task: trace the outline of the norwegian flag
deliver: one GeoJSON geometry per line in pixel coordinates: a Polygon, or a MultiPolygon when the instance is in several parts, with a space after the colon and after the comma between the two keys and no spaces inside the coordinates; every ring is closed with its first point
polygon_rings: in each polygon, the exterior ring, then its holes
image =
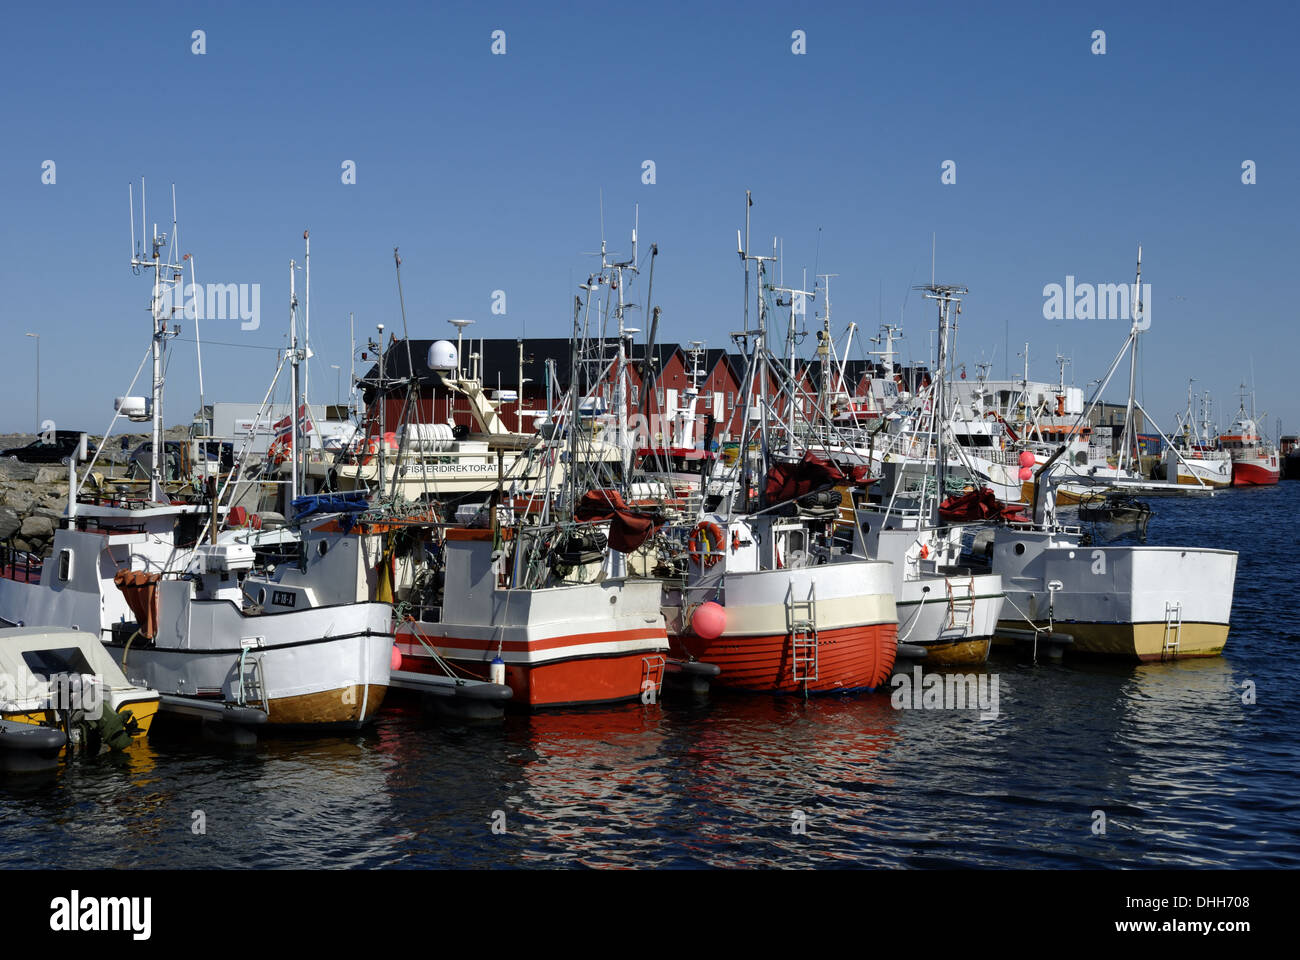
{"type": "MultiPolygon", "coordinates": [[[[290,415],[287,415],[273,425],[276,439],[280,440],[288,437],[292,429],[290,415]]],[[[299,434],[305,434],[311,431],[311,422],[308,416],[307,408],[305,403],[298,408],[299,424],[299,434]]]]}

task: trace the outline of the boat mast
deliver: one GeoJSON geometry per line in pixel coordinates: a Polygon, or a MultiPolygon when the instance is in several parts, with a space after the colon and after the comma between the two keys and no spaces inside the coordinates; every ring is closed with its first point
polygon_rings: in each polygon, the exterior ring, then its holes
{"type": "MultiPolygon", "coordinates": [[[[748,509],[748,495],[752,466],[748,455],[749,417],[750,404],[754,390],[754,378],[759,378],[760,461],[765,469],[768,461],[766,368],[766,335],[763,291],[764,263],[776,261],[776,256],[767,257],[749,254],[750,224],[750,209],[753,204],[751,191],[746,191],[746,212],[743,245],[738,231],[738,252],[745,266],[744,328],[739,335],[749,349],[747,374],[744,386],[746,391],[743,412],[744,422],[741,432],[741,456],[743,460],[741,493],[748,509]],[[757,305],[757,329],[751,330],[748,325],[749,265],[751,260],[757,263],[758,300],[757,305]]],[[[764,492],[759,489],[759,509],[765,505],[764,492]]]]}
{"type": "MultiPolygon", "coordinates": [[[[152,368],[151,416],[152,422],[152,446],[150,476],[150,501],[161,502],[163,491],[162,465],[165,453],[163,434],[164,355],[167,338],[178,335],[179,329],[168,330],[168,322],[175,310],[174,289],[183,278],[183,267],[173,259],[176,235],[174,192],[173,197],[173,226],[172,247],[166,260],[160,255],[163,248],[168,246],[168,235],[159,233],[155,223],[151,236],[151,255],[146,258],[135,248],[133,187],[128,184],[131,213],[132,249],[131,267],[136,274],[145,269],[152,269],[153,283],[150,307],[152,330],[151,352],[152,368]]],[[[145,181],[141,179],[142,196],[141,237],[145,236],[147,220],[145,181]]]]}
{"type": "Polygon", "coordinates": [[[946,487],[947,459],[944,438],[944,428],[946,424],[946,402],[945,389],[948,340],[954,304],[958,315],[960,311],[961,295],[968,293],[968,289],[962,285],[933,284],[917,287],[926,299],[935,300],[939,306],[938,351],[935,375],[932,385],[932,410],[931,421],[935,436],[936,450],[936,486],[933,504],[927,512],[924,500],[926,488],[922,487],[922,514],[930,513],[932,524],[939,525],[940,519],[938,512],[946,487]]]}
{"type": "Polygon", "coordinates": [[[1135,400],[1137,356],[1138,350],[1139,324],[1142,318],[1143,308],[1141,297],[1141,258],[1142,248],[1139,244],[1137,259],[1136,278],[1133,294],[1133,319],[1131,335],[1132,343],[1132,351],[1130,355],[1130,379],[1123,438],[1124,442],[1118,461],[1118,469],[1122,470],[1128,465],[1130,456],[1137,462],[1137,435],[1133,423],[1135,400]]]}
{"type": "Polygon", "coordinates": [[[296,317],[298,302],[296,295],[296,262],[291,259],[290,266],[290,353],[291,372],[290,423],[290,495],[289,502],[286,506],[291,507],[293,500],[299,497],[298,452],[298,400],[300,385],[299,365],[300,361],[297,336],[296,317]]]}
{"type": "Polygon", "coordinates": [[[796,455],[794,445],[796,396],[798,392],[798,381],[796,374],[797,319],[805,314],[807,299],[815,300],[816,293],[801,289],[778,287],[773,288],[778,295],[776,302],[780,306],[789,306],[790,310],[787,343],[789,365],[788,369],[791,380],[791,389],[788,397],[786,451],[787,456],[792,458],[796,455]],[[779,294],[785,294],[788,299],[783,299],[779,294]]]}

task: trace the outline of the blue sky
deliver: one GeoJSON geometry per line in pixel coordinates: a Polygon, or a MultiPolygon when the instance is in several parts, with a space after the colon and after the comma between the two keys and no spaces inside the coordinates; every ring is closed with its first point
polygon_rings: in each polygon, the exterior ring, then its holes
{"type": "MultiPolygon", "coordinates": [[[[173,4],[157,17],[103,5],[7,8],[0,43],[0,210],[3,214],[0,431],[34,426],[34,331],[42,333],[42,414],[63,427],[102,431],[148,344],[148,281],[130,274],[127,181],[148,179],[151,219],[167,220],[166,191],[177,184],[183,250],[194,256],[200,282],[261,284],[261,328],[243,332],[234,320],[203,324],[207,399],[260,400],[286,336],[288,259],[302,259],[302,229],[312,230],[313,400],[333,400],[336,363],[347,369],[349,311],[361,332],[400,328],[391,249],[400,245],[411,335],[442,336],[448,317],[473,318],[478,336],[561,336],[600,239],[600,191],[611,250],[624,253],[636,203],[643,251],[658,242],[654,299],[663,309],[663,338],[725,346],[740,323],[742,273],[734,249],[747,189],[754,191],[753,246],[783,238],[785,280],[833,272],[833,320],[873,334],[880,320],[903,321],[910,356],[925,357],[934,316],[908,287],[929,279],[931,235],[937,235],[937,279],[969,285],[957,348],[963,361],[991,360],[997,376],[1030,340],[1033,377],[1055,378],[1055,352],[1069,353],[1078,385],[1101,375],[1127,332],[1124,321],[1044,321],[1044,284],[1130,282],[1138,242],[1152,291],[1152,330],[1143,338],[1142,400],[1168,427],[1185,402],[1187,376],[1235,411],[1237,383],[1255,376],[1260,410],[1300,433],[1300,406],[1294,386],[1298,336],[1288,292],[1298,259],[1297,8],[1219,4],[554,4],[173,4]],[[493,290],[506,290],[506,315],[491,314],[493,290]],[[1106,31],[1106,55],[1091,54],[1093,30],[1106,31]],[[340,183],[343,161],[356,162],[357,184],[340,183]],[[490,53],[495,29],[506,31],[506,55],[490,53]],[[943,161],[956,161],[956,184],[940,183],[943,161]],[[1241,183],[1243,160],[1255,161],[1258,183],[1241,183]],[[791,53],[793,30],[806,31],[806,54],[791,53]],[[195,29],[206,31],[206,54],[190,53],[195,29]],[[43,161],[56,162],[56,183],[41,183],[43,161]],[[656,183],[642,184],[643,161],[654,160],[656,183]]],[[[198,404],[193,343],[174,343],[167,390],[169,423],[186,423],[198,404]]]]}

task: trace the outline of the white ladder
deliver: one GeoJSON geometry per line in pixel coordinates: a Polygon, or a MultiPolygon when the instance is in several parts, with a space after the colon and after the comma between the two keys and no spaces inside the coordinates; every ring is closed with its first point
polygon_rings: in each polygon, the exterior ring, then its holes
{"type": "Polygon", "coordinates": [[[803,600],[795,599],[793,582],[789,588],[786,599],[787,618],[791,648],[791,671],[793,680],[798,684],[817,680],[819,676],[818,650],[819,642],[817,627],[815,588],[815,583],[810,583],[808,597],[803,600]]]}
{"type": "Polygon", "coordinates": [[[655,690],[654,697],[658,697],[662,690],[666,668],[666,659],[660,655],[643,656],[643,673],[640,687],[643,697],[646,691],[651,689],[655,690]]]}
{"type": "Polygon", "coordinates": [[[1164,631],[1162,643],[1161,659],[1175,659],[1179,656],[1181,636],[1182,618],[1181,602],[1172,603],[1166,601],[1166,611],[1164,631]]]}

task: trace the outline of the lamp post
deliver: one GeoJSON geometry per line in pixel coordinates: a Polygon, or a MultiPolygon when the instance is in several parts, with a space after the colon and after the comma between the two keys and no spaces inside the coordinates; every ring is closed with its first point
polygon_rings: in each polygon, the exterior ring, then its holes
{"type": "Polygon", "coordinates": [[[28,332],[26,336],[36,339],[36,424],[38,437],[41,432],[40,401],[40,334],[28,332]]]}

